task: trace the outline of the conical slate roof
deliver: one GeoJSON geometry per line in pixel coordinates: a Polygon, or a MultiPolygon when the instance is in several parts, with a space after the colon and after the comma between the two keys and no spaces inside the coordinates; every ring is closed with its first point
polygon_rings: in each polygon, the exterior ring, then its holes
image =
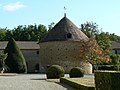
{"type": "Polygon", "coordinates": [[[70,40],[77,41],[84,40],[84,41],[88,40],[88,37],[75,25],[74,25],[66,16],[62,18],[52,29],[52,30],[49,31],[47,35],[43,38],[41,42],[56,41],[65,41],[70,40]]]}

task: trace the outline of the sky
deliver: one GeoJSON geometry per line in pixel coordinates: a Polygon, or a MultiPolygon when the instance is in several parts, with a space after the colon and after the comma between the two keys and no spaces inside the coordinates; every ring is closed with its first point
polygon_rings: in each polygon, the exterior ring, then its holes
{"type": "Polygon", "coordinates": [[[94,22],[98,24],[100,30],[101,28],[102,30],[102,31],[111,33],[115,33],[115,34],[120,36],[120,0],[0,0],[0,27],[3,28],[8,27],[6,28],[12,29],[18,26],[19,25],[28,25],[41,24],[46,26],[46,27],[52,23],[52,22],[56,23],[61,19],[64,17],[64,13],[66,13],[68,18],[78,27],[80,28],[80,25],[88,21],[89,22],[94,22]],[[66,10],[64,10],[64,7],[66,7],[66,10]]]}

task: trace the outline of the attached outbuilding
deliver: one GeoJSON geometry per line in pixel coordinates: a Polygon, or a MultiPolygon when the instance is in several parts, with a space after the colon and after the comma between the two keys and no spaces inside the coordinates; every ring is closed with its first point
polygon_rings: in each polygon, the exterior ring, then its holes
{"type": "MultiPolygon", "coordinates": [[[[40,63],[39,62],[39,57],[40,59],[39,54],[39,50],[40,48],[38,44],[37,43],[39,42],[29,41],[16,41],[16,42],[18,46],[22,52],[25,58],[27,66],[28,72],[29,73],[35,73],[39,72],[40,63]]],[[[8,41],[1,41],[0,44],[0,51],[4,50],[7,45],[8,41]]]]}
{"type": "Polygon", "coordinates": [[[112,48],[114,53],[116,54],[120,54],[120,42],[112,41],[112,48]]]}

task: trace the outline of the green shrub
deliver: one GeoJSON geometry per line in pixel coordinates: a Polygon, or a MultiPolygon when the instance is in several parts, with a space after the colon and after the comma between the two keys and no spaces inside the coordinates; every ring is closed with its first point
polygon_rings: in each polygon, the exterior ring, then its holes
{"type": "Polygon", "coordinates": [[[75,67],[71,69],[69,74],[71,78],[74,77],[83,77],[84,75],[84,70],[82,68],[78,67],[75,67]]]}
{"type": "Polygon", "coordinates": [[[64,77],[64,72],[65,74],[64,68],[58,65],[52,65],[52,66],[48,68],[47,73],[47,77],[48,79],[57,78],[64,77]]]}
{"type": "Polygon", "coordinates": [[[9,68],[9,71],[7,72],[16,73],[26,73],[27,72],[27,68],[24,56],[23,55],[16,43],[14,39],[12,38],[11,38],[8,43],[6,49],[5,47],[5,51],[3,52],[7,53],[8,56],[7,57],[5,61],[5,65],[9,68]]]}
{"type": "Polygon", "coordinates": [[[120,59],[120,55],[118,54],[114,54],[109,57],[112,59],[112,64],[116,65],[117,64],[118,64],[120,59]]]}

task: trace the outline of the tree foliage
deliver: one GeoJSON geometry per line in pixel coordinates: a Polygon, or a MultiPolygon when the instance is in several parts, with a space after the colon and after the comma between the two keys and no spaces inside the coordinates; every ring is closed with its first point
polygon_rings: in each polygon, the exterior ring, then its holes
{"type": "Polygon", "coordinates": [[[81,24],[81,28],[84,33],[90,38],[96,37],[97,34],[99,34],[98,25],[95,23],[91,22],[87,22],[83,24],[81,24]]]}
{"type": "Polygon", "coordinates": [[[111,48],[112,44],[111,41],[114,40],[116,40],[117,41],[119,36],[116,37],[115,34],[113,39],[113,35],[108,33],[109,32],[104,33],[106,32],[102,32],[101,29],[100,31],[97,24],[92,22],[88,22],[81,25],[81,27],[83,32],[90,38],[88,42],[84,43],[87,45],[84,45],[88,48],[84,48],[87,50],[84,50],[86,54],[86,58],[85,59],[90,62],[92,61],[93,64],[95,62],[93,61],[102,62],[100,61],[104,62],[108,62],[111,61],[110,56],[110,55],[112,51],[112,46],[111,48]],[[95,39],[90,39],[93,38],[95,39]]]}
{"type": "MultiPolygon", "coordinates": [[[[47,26],[41,25],[43,24],[35,25],[37,24],[31,25],[20,25],[13,29],[4,28],[0,28],[0,41],[8,41],[12,36],[15,40],[20,41],[38,41],[38,40],[40,41],[48,32],[49,31],[54,27],[55,23],[53,22],[49,25],[48,26],[48,31],[46,27],[47,26]]],[[[83,24],[81,24],[81,28],[84,33],[90,38],[92,37],[96,37],[97,34],[98,36],[101,32],[101,28],[99,31],[98,25],[96,23],[92,22],[87,22],[83,24]]],[[[115,41],[120,42],[120,36],[113,34],[115,33],[111,34],[107,32],[108,36],[111,41],[115,41]]]]}
{"type": "Polygon", "coordinates": [[[110,56],[112,60],[111,63],[111,64],[115,65],[120,64],[120,55],[118,54],[113,54],[110,56]]]}
{"type": "Polygon", "coordinates": [[[14,39],[12,39],[14,38],[10,39],[7,45],[7,47],[6,47],[4,52],[8,54],[7,59],[6,57],[5,63],[9,68],[11,73],[26,73],[27,71],[26,63],[23,55],[16,43],[14,39]]]}
{"type": "Polygon", "coordinates": [[[54,27],[55,23],[53,22],[49,25],[48,26],[48,31],[49,31],[54,27]]]}
{"type": "Polygon", "coordinates": [[[0,28],[0,41],[8,41],[12,36],[15,40],[20,41],[37,41],[41,40],[41,38],[45,36],[47,32],[47,28],[43,25],[39,24],[40,25],[33,24],[35,25],[27,25],[29,26],[24,25],[20,25],[15,28],[11,30],[6,28],[0,28]]]}
{"type": "Polygon", "coordinates": [[[7,57],[7,53],[5,54],[2,50],[0,53],[0,67],[4,68],[5,64],[5,60],[7,57]]]}
{"type": "Polygon", "coordinates": [[[85,42],[83,40],[82,45],[82,47],[80,51],[80,58],[85,62],[89,62],[93,64],[105,62],[109,62],[111,60],[109,56],[110,55],[107,55],[105,54],[103,49],[101,48],[100,47],[97,43],[97,42],[94,38],[90,38],[89,40],[85,42]]]}
{"type": "Polygon", "coordinates": [[[109,55],[111,52],[112,48],[112,44],[108,34],[104,32],[99,33],[101,34],[96,35],[96,39],[99,46],[104,50],[104,54],[109,55]]]}
{"type": "Polygon", "coordinates": [[[81,24],[81,29],[90,39],[92,37],[93,39],[93,37],[97,39],[97,40],[100,38],[96,37],[101,34],[102,34],[101,37],[103,34],[106,35],[110,40],[111,41],[115,41],[120,42],[120,36],[116,35],[114,34],[116,33],[112,33],[112,34],[108,32],[102,32],[102,29],[99,29],[97,24],[92,22],[87,22],[83,24],[81,24]]]}
{"type": "Polygon", "coordinates": [[[104,50],[104,54],[110,54],[110,53],[112,49],[111,45],[112,47],[112,45],[110,37],[111,37],[109,33],[105,32],[107,33],[101,31],[100,29],[99,31],[98,25],[96,23],[90,22],[88,22],[81,25],[81,27],[83,32],[90,38],[93,37],[91,38],[95,38],[99,46],[104,50]]]}

